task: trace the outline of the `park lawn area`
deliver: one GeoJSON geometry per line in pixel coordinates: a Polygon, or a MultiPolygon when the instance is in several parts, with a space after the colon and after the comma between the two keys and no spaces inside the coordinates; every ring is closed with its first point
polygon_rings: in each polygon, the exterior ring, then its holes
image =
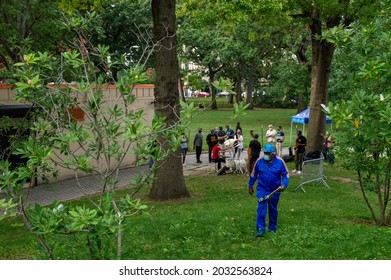
{"type": "MultiPolygon", "coordinates": [[[[186,102],[192,102],[198,106],[201,105],[206,108],[210,108],[212,103],[212,98],[210,97],[188,97],[190,98],[186,98],[186,102]]],[[[220,109],[227,108],[231,108],[234,106],[233,105],[229,103],[229,98],[225,97],[221,97],[217,96],[216,98],[217,108],[220,109]]]]}
{"type": "MultiPolygon", "coordinates": [[[[284,147],[294,146],[297,132],[299,130],[303,130],[303,125],[299,124],[292,124],[292,136],[291,133],[291,117],[297,113],[296,109],[281,109],[259,108],[244,111],[245,115],[233,119],[233,109],[227,109],[229,108],[216,110],[203,109],[196,113],[193,117],[186,133],[189,138],[190,144],[190,151],[193,151],[193,142],[195,134],[198,132],[198,127],[203,129],[204,140],[211,129],[221,126],[225,129],[226,125],[230,125],[234,129],[236,128],[236,124],[239,120],[243,131],[244,145],[247,148],[252,138],[249,131],[253,130],[255,134],[259,134],[259,140],[262,145],[266,144],[266,139],[264,136],[266,132],[268,125],[272,124],[276,130],[278,126],[282,126],[285,136],[284,147]]],[[[204,141],[203,150],[207,150],[207,146],[204,141]]],[[[327,124],[327,129],[331,129],[331,125],[327,124]]],[[[306,136],[307,125],[304,130],[306,136]]]]}
{"type": "MultiPolygon", "coordinates": [[[[236,127],[236,123],[240,121],[243,132],[244,142],[244,146],[247,147],[252,138],[250,134],[250,130],[254,130],[254,134],[259,134],[259,141],[266,143],[266,138],[262,137],[266,132],[268,124],[272,124],[277,130],[277,126],[281,125],[282,126],[286,136],[285,144],[289,146],[291,123],[291,116],[296,114],[296,110],[290,109],[262,109],[246,110],[244,111],[245,115],[233,119],[233,109],[225,109],[213,110],[208,109],[204,110],[201,110],[194,115],[189,126],[187,133],[191,144],[196,133],[198,132],[198,128],[203,128],[204,139],[213,127],[214,128],[222,126],[225,131],[226,125],[230,125],[234,130],[236,127]]],[[[296,125],[294,125],[292,129],[296,129],[296,125]]],[[[295,142],[295,136],[291,141],[295,142]]],[[[292,134],[296,134],[294,130],[292,134]]],[[[190,148],[194,147],[190,144],[190,148]]],[[[206,144],[204,148],[206,150],[206,144]]]]}
{"type": "MultiPolygon", "coordinates": [[[[137,195],[148,206],[148,210],[131,218],[124,229],[123,244],[123,258],[138,260],[256,260],[260,259],[273,260],[360,260],[391,259],[391,228],[375,226],[365,205],[353,174],[343,171],[339,172],[340,167],[336,163],[334,166],[326,165],[326,174],[339,174],[336,178],[330,177],[327,181],[331,189],[327,189],[322,185],[309,185],[305,187],[307,193],[295,189],[299,184],[299,177],[292,174],[290,184],[280,198],[278,229],[276,234],[268,233],[259,240],[255,240],[255,221],[256,199],[247,193],[248,176],[241,174],[229,174],[219,177],[213,172],[202,172],[198,175],[186,177],[186,182],[191,198],[162,202],[155,202],[148,199],[148,188],[142,189],[137,195]],[[338,176],[345,175],[349,176],[341,181],[338,176]]],[[[7,219],[0,222],[0,259],[41,259],[45,258],[36,240],[25,231],[19,219],[7,219]]],[[[68,253],[63,259],[81,259],[86,258],[81,245],[86,242],[85,238],[62,235],[60,240],[64,243],[61,250],[68,253]]],[[[293,169],[293,163],[288,163],[289,169],[293,169]]],[[[374,194],[370,199],[376,199],[374,194]]]]}

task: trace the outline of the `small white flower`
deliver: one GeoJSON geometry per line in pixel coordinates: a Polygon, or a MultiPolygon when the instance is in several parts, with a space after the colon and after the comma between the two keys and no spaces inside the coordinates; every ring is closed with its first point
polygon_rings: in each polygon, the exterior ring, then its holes
{"type": "Polygon", "coordinates": [[[56,214],[57,214],[63,211],[64,209],[64,208],[63,204],[59,204],[58,207],[53,209],[53,213],[56,214]]]}

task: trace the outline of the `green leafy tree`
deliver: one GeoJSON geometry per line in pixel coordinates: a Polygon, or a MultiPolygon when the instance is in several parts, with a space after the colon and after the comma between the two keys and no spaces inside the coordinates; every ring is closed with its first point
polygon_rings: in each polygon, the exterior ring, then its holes
{"type": "MultiPolygon", "coordinates": [[[[109,60],[110,54],[105,46],[80,45],[77,39],[72,52],[63,52],[63,68],[58,70],[66,70],[73,76],[78,78],[77,82],[67,86],[52,84],[53,76],[41,75],[51,71],[56,64],[56,58],[46,53],[28,54],[24,55],[23,62],[17,63],[18,71],[15,76],[18,100],[32,103],[36,113],[31,116],[33,121],[29,123],[32,134],[18,145],[12,145],[12,153],[28,159],[26,164],[13,169],[7,160],[1,162],[2,173],[0,183],[1,189],[7,193],[11,200],[0,201],[0,207],[10,216],[17,214],[21,215],[27,228],[36,235],[50,258],[66,258],[66,250],[62,250],[66,242],[59,248],[56,241],[59,236],[73,236],[87,247],[88,256],[78,256],[79,258],[106,259],[122,258],[123,227],[129,217],[146,208],[140,202],[129,197],[117,198],[113,195],[118,186],[118,171],[127,153],[131,152],[137,156],[136,165],[145,163],[152,154],[158,163],[178,149],[181,126],[174,122],[170,128],[165,127],[163,117],[156,117],[150,125],[143,122],[144,113],[142,108],[135,109],[131,106],[135,100],[133,89],[135,85],[146,80],[147,76],[143,68],[132,68],[127,70],[115,84],[120,92],[116,98],[106,99],[101,90],[112,78],[97,68],[98,64],[110,69],[110,64],[116,62],[109,60]],[[97,200],[88,198],[89,203],[82,206],[67,206],[57,203],[52,207],[46,208],[36,205],[33,209],[26,205],[26,197],[21,190],[26,183],[36,177],[43,182],[58,174],[56,167],[66,168],[73,171],[77,179],[82,174],[94,175],[100,179],[100,195],[97,200]],[[82,110],[85,116],[86,122],[76,122],[71,113],[72,108],[82,110]]],[[[152,182],[154,173],[150,172],[145,174],[141,174],[129,183],[135,186],[134,191],[152,182]]],[[[83,19],[73,19],[68,21],[75,34],[82,34],[84,28],[89,28],[90,21],[83,19]]],[[[87,194],[81,185],[77,185],[87,194]]]]}
{"type": "Polygon", "coordinates": [[[149,57],[153,48],[152,39],[152,21],[150,0],[143,0],[141,1],[112,1],[103,6],[104,10],[100,14],[100,22],[102,29],[101,34],[93,34],[90,39],[93,45],[103,45],[108,46],[113,60],[123,62],[112,66],[111,70],[114,79],[117,80],[119,75],[121,75],[121,70],[130,67],[136,66],[142,63],[146,68],[153,68],[153,59],[149,57]]]}
{"type": "Polygon", "coordinates": [[[202,68],[197,70],[208,77],[212,102],[211,109],[217,109],[216,94],[216,89],[210,85],[216,78],[217,73],[222,69],[224,63],[221,59],[221,50],[225,45],[228,38],[221,33],[219,21],[216,21],[221,12],[216,10],[215,4],[210,1],[180,1],[177,9],[178,25],[178,35],[179,45],[181,52],[182,59],[186,61],[191,61],[202,68]]]}
{"type": "MultiPolygon", "coordinates": [[[[348,28],[354,21],[365,21],[373,18],[377,14],[380,1],[351,1],[347,0],[343,1],[326,1],[322,0],[308,1],[298,1],[282,1],[291,12],[291,16],[296,22],[300,22],[308,29],[311,40],[311,92],[309,108],[311,117],[309,121],[308,130],[308,142],[307,149],[310,151],[321,150],[323,144],[323,140],[320,133],[325,131],[325,114],[319,106],[328,102],[329,77],[334,53],[337,45],[336,42],[329,38],[332,33],[338,33],[340,29],[348,28]]],[[[348,37],[343,38],[339,37],[343,40],[348,40],[348,37]]]]}
{"type": "Polygon", "coordinates": [[[60,41],[62,29],[59,21],[60,15],[60,11],[58,8],[58,1],[34,0],[24,0],[16,1],[0,0],[0,69],[11,71],[14,63],[23,62],[23,54],[29,51],[40,51],[45,50],[52,53],[58,52],[58,42],[60,41]]]}
{"type": "MultiPolygon", "coordinates": [[[[183,54],[189,59],[202,67],[209,79],[210,84],[221,77],[229,78],[236,83],[236,89],[239,93],[236,97],[236,102],[240,101],[241,86],[242,82],[247,88],[247,92],[252,92],[261,79],[264,65],[269,63],[270,54],[275,53],[276,31],[286,17],[285,13],[281,10],[281,6],[270,1],[190,1],[182,0],[178,8],[179,38],[181,44],[186,46],[186,50],[183,54]]],[[[217,109],[216,92],[212,86],[212,109],[217,109]]],[[[246,101],[252,109],[252,95],[248,94],[246,101]]]]}
{"type": "MultiPolygon", "coordinates": [[[[347,169],[356,171],[364,200],[376,224],[391,226],[390,188],[391,174],[391,105],[391,95],[389,87],[391,80],[391,68],[389,62],[391,58],[390,13],[390,6],[385,2],[377,18],[367,24],[356,25],[355,34],[350,45],[351,51],[355,53],[355,58],[360,65],[357,75],[350,77],[350,82],[355,92],[349,99],[338,102],[330,102],[324,112],[329,113],[336,125],[336,132],[337,154],[343,161],[344,165],[347,169]]],[[[335,41],[341,37],[334,37],[335,41]]]]}
{"type": "Polygon", "coordinates": [[[285,59],[281,59],[277,65],[273,65],[270,70],[270,84],[264,87],[266,94],[259,97],[260,104],[274,107],[291,108],[302,108],[299,104],[299,102],[307,104],[309,103],[310,87],[310,76],[307,67],[304,66],[291,57],[285,57],[285,59]]]}

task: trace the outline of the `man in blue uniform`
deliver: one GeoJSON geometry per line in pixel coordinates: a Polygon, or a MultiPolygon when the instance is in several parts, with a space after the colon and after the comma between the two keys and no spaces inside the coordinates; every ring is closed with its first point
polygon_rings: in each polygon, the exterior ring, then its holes
{"type": "Polygon", "coordinates": [[[266,213],[269,212],[269,225],[268,227],[270,232],[276,232],[278,211],[277,206],[280,194],[288,186],[289,180],[289,173],[285,163],[281,158],[275,155],[276,150],[273,145],[269,143],[265,145],[263,157],[258,159],[255,164],[248,183],[248,190],[250,195],[253,195],[254,191],[253,186],[256,180],[258,181],[256,195],[258,199],[257,217],[256,222],[257,237],[260,237],[265,234],[266,224],[266,213]],[[278,191],[268,199],[260,202],[259,199],[268,195],[278,188],[278,191]]]}

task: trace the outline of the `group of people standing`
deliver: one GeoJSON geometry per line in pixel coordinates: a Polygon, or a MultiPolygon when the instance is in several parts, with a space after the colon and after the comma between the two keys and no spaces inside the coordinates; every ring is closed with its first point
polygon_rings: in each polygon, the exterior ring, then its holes
{"type": "MultiPolygon", "coordinates": [[[[265,136],[267,142],[275,147],[277,156],[282,157],[283,145],[285,137],[285,134],[280,125],[277,130],[274,129],[272,124],[269,124],[265,136]]],[[[253,168],[254,164],[259,157],[262,149],[261,144],[259,141],[259,136],[258,134],[254,134],[253,131],[249,131],[252,136],[254,140],[250,141],[248,153],[249,157],[249,172],[251,172],[253,168]]]]}
{"type": "MultiPolygon", "coordinates": [[[[212,128],[206,138],[206,142],[208,146],[208,159],[209,163],[216,162],[218,163],[218,168],[221,169],[221,163],[226,161],[223,154],[228,153],[230,158],[239,160],[244,149],[244,141],[243,132],[239,121],[237,122],[235,130],[234,130],[227,124],[224,130],[222,126],[216,128],[212,128]],[[233,148],[224,150],[224,141],[232,139],[233,148]]],[[[283,145],[285,138],[285,134],[281,126],[279,126],[275,130],[272,124],[269,124],[265,136],[267,142],[275,147],[277,157],[283,157],[283,145]]],[[[307,140],[305,136],[303,136],[301,131],[298,131],[294,149],[295,151],[295,169],[291,172],[300,174],[302,171],[302,166],[307,140]]],[[[253,138],[249,143],[248,154],[248,171],[251,172],[257,159],[260,157],[262,147],[259,141],[259,135],[250,130],[250,133],[253,138]]],[[[202,133],[202,128],[199,128],[197,133],[195,134],[193,144],[196,155],[196,163],[202,163],[201,158],[203,141],[204,137],[202,133]]],[[[189,146],[189,140],[183,131],[181,142],[182,162],[184,166],[189,146]]],[[[334,141],[332,137],[328,135],[326,136],[322,134],[325,140],[326,152],[331,163],[333,159],[331,152],[331,146],[334,141]]]]}
{"type": "Polygon", "coordinates": [[[240,159],[241,154],[244,148],[243,143],[243,138],[242,129],[238,121],[236,127],[234,131],[229,125],[226,125],[226,129],[224,131],[223,127],[216,128],[212,128],[209,134],[207,135],[206,142],[208,146],[208,155],[209,163],[215,162],[219,166],[216,168],[221,169],[221,163],[225,161],[225,153],[228,153],[230,158],[235,159],[240,159]],[[231,145],[227,148],[224,143],[228,140],[231,145]]]}
{"type": "MultiPolygon", "coordinates": [[[[294,149],[295,151],[295,169],[291,172],[301,174],[302,172],[302,167],[304,156],[306,149],[307,141],[306,137],[302,133],[302,131],[298,131],[294,149]]],[[[278,126],[277,132],[273,127],[271,124],[270,124],[266,133],[267,142],[275,146],[276,150],[276,155],[282,158],[282,152],[285,135],[284,131],[283,131],[281,126],[278,126]]]]}
{"type": "MultiPolygon", "coordinates": [[[[269,232],[275,233],[277,228],[278,205],[280,193],[286,189],[289,183],[289,172],[285,162],[282,158],[283,145],[285,138],[285,134],[281,126],[278,126],[276,131],[270,123],[264,136],[267,142],[263,150],[263,156],[261,156],[262,145],[259,141],[259,135],[249,131],[253,139],[249,142],[248,155],[248,169],[250,173],[250,177],[248,183],[248,191],[250,195],[254,195],[254,184],[257,183],[256,190],[256,195],[258,202],[256,221],[256,238],[262,237],[266,232],[266,216],[268,215],[269,221],[268,228],[269,232]]],[[[234,144],[234,151],[229,151],[232,159],[240,159],[243,148],[243,132],[239,121],[234,131],[228,124],[225,130],[221,127],[217,128],[212,128],[206,138],[206,142],[208,146],[208,157],[209,163],[216,162],[220,171],[221,165],[226,159],[221,155],[226,151],[224,142],[231,139],[234,144]]],[[[304,155],[306,150],[307,140],[300,130],[298,131],[295,143],[295,169],[291,172],[301,174],[304,155]]],[[[194,148],[196,152],[196,157],[197,163],[202,163],[201,158],[203,140],[202,129],[200,128],[194,138],[194,148]]],[[[325,149],[328,154],[331,154],[332,145],[334,144],[334,138],[330,135],[325,135],[321,134],[324,139],[325,149]]],[[[188,139],[183,132],[181,143],[181,149],[183,157],[183,164],[185,164],[186,154],[188,150],[188,139]]],[[[334,162],[332,157],[330,161],[334,162]]]]}
{"type": "MultiPolygon", "coordinates": [[[[244,147],[244,142],[243,131],[239,121],[237,122],[235,130],[234,130],[227,124],[224,130],[222,126],[218,127],[212,128],[206,138],[206,142],[208,146],[208,159],[209,163],[216,162],[218,163],[218,168],[221,169],[221,163],[225,161],[225,157],[221,156],[226,152],[229,153],[229,158],[240,160],[244,147]],[[224,150],[224,142],[227,140],[232,140],[233,147],[227,150],[224,150]]],[[[265,135],[267,142],[275,146],[277,156],[282,157],[282,152],[285,134],[280,125],[276,131],[271,124],[270,124],[265,135]]],[[[255,162],[259,157],[262,149],[261,143],[259,141],[259,135],[249,131],[253,138],[250,142],[248,152],[248,169],[250,173],[255,162]]],[[[199,128],[197,134],[195,135],[193,144],[196,155],[196,163],[202,163],[201,159],[203,139],[202,128],[199,128]]],[[[183,131],[181,142],[182,162],[184,166],[189,146],[189,140],[183,131]]]]}
{"type": "MultiPolygon", "coordinates": [[[[194,138],[193,145],[194,149],[196,153],[196,162],[200,164],[201,163],[202,163],[201,159],[202,149],[203,139],[202,128],[199,128],[197,133],[194,138]]],[[[189,145],[189,140],[184,131],[183,133],[182,131],[181,146],[182,162],[183,166],[185,165],[186,157],[188,151],[189,145]]]]}
{"type": "Polygon", "coordinates": [[[268,127],[268,129],[266,133],[267,143],[271,143],[271,144],[275,145],[276,149],[277,156],[282,157],[283,145],[285,138],[285,134],[281,126],[278,126],[277,130],[276,131],[273,127],[273,125],[269,124],[268,127]]]}
{"type": "MultiPolygon", "coordinates": [[[[243,138],[242,129],[239,122],[237,122],[236,128],[234,131],[228,124],[224,130],[222,126],[216,128],[212,128],[206,138],[206,142],[208,146],[208,157],[209,163],[215,162],[219,161],[220,167],[222,160],[221,154],[226,151],[224,151],[224,141],[232,139],[233,147],[233,151],[229,150],[230,156],[235,159],[240,159],[242,152],[244,148],[243,143],[243,138]]],[[[196,154],[196,163],[202,163],[201,158],[202,150],[202,146],[204,137],[202,133],[202,128],[199,128],[197,133],[194,137],[193,143],[196,154]]],[[[184,131],[182,134],[181,143],[182,162],[185,166],[186,157],[189,147],[189,140],[184,131]]]]}

